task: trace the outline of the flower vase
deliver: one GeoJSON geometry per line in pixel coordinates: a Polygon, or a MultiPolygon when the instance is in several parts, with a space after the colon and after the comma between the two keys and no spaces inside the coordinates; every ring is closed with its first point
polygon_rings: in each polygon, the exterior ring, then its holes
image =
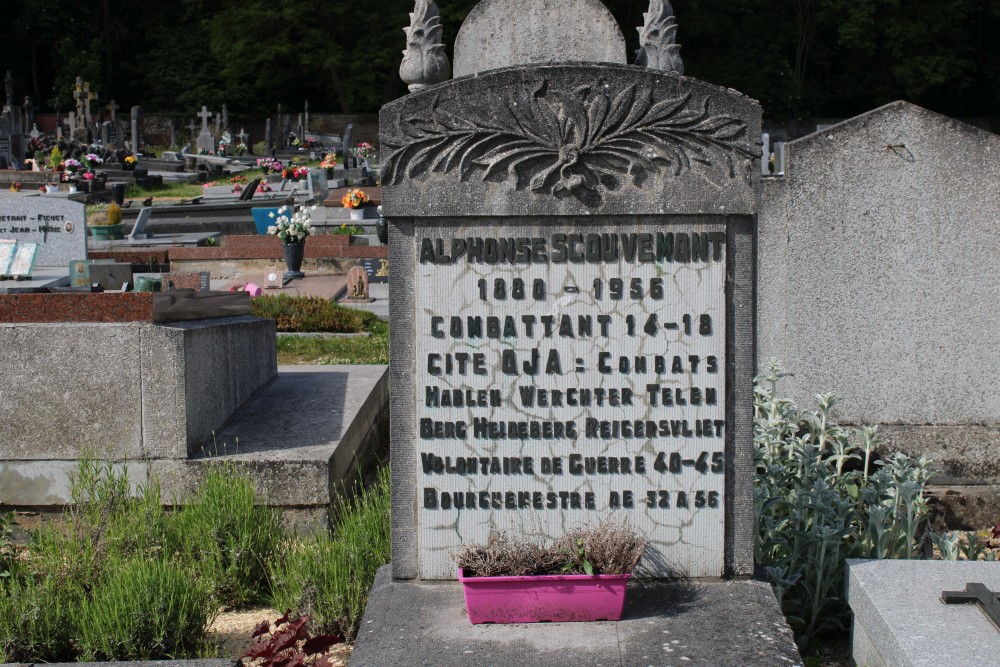
{"type": "Polygon", "coordinates": [[[287,278],[304,278],[304,273],[300,270],[303,261],[304,253],[304,242],[297,243],[284,243],[284,254],[286,266],[286,271],[284,275],[287,278]]]}
{"type": "Polygon", "coordinates": [[[365,217],[365,212],[363,208],[351,208],[350,211],[350,216],[351,220],[363,220],[365,217]]]}

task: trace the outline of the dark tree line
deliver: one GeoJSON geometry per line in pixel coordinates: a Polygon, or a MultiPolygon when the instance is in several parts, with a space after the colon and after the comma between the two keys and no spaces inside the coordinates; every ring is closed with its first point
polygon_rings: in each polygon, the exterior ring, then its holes
{"type": "MultiPolygon", "coordinates": [[[[173,0],[169,2],[136,2],[132,0],[5,0],[5,47],[0,54],[0,69],[13,71],[18,100],[29,94],[41,110],[71,109],[74,78],[81,75],[99,95],[99,108],[113,98],[124,107],[140,103],[149,111],[183,111],[226,103],[232,115],[262,115],[280,105],[298,111],[306,99],[314,111],[368,112],[407,92],[397,73],[413,0],[304,1],[300,0],[173,0]]],[[[1000,97],[1000,2],[993,0],[721,0],[675,0],[686,74],[741,91],[762,101],[768,118],[843,117],[903,98],[952,116],[996,116],[1000,97]]],[[[622,27],[632,59],[647,0],[606,0],[622,27]]],[[[449,53],[457,31],[476,0],[439,0],[449,53]]]]}

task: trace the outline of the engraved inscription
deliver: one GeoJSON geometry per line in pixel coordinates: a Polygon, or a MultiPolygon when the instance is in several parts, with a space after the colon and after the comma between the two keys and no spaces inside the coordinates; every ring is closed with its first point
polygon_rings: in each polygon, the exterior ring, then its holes
{"type": "Polygon", "coordinates": [[[672,563],[685,563],[689,576],[720,576],[723,567],[726,416],[725,407],[725,284],[726,238],[722,224],[630,225],[608,234],[526,226],[505,229],[503,238],[482,233],[482,227],[437,229],[416,235],[416,266],[416,458],[421,577],[448,578],[454,575],[448,552],[467,540],[484,540],[491,527],[537,538],[556,537],[574,525],[620,512],[651,539],[648,569],[659,576],[677,574],[672,563]]]}

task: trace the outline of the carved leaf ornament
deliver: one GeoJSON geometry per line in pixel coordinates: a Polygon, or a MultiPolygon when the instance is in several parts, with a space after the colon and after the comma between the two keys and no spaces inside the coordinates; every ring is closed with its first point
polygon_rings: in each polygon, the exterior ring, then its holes
{"type": "Polygon", "coordinates": [[[390,152],[383,168],[383,182],[392,186],[407,178],[420,178],[435,173],[458,172],[463,182],[478,176],[483,180],[500,181],[516,177],[516,187],[559,197],[574,196],[590,204],[599,203],[602,191],[619,189],[628,179],[639,188],[650,175],[667,168],[676,176],[698,164],[714,169],[723,169],[730,179],[736,176],[735,159],[756,157],[746,139],[746,126],[739,118],[711,113],[709,98],[692,103],[690,93],[654,102],[650,85],[634,84],[612,93],[607,84],[586,85],[573,90],[551,90],[544,80],[527,95],[522,93],[506,101],[494,94],[488,108],[474,102],[462,104],[461,114],[450,110],[435,96],[428,114],[403,118],[400,125],[403,136],[382,143],[390,152]]]}

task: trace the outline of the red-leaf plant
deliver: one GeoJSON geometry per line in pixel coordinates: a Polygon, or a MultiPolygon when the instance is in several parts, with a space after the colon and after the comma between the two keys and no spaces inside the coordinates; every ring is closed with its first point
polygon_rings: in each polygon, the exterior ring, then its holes
{"type": "Polygon", "coordinates": [[[333,667],[327,654],[332,645],[345,641],[341,635],[325,634],[311,637],[307,628],[309,616],[290,618],[290,609],[283,616],[273,622],[273,626],[265,619],[254,631],[251,638],[257,641],[241,656],[240,665],[246,667],[252,662],[259,667],[333,667]]]}

